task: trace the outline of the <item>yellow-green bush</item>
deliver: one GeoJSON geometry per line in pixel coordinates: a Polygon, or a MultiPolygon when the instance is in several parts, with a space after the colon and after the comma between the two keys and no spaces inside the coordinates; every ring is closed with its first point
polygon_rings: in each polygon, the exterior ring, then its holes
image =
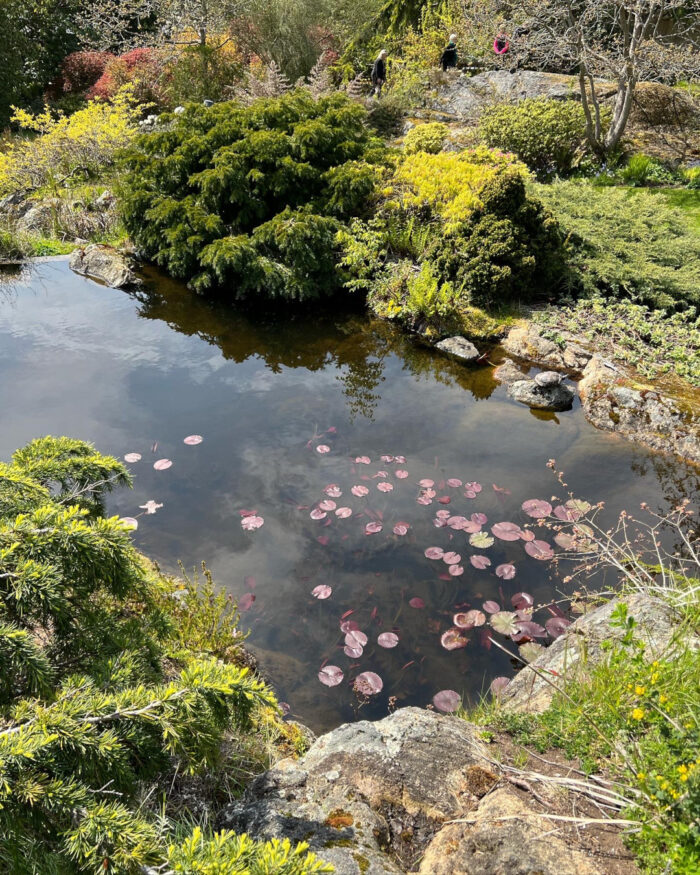
{"type": "Polygon", "coordinates": [[[111,103],[100,101],[91,101],[83,108],[69,116],[63,114],[53,115],[48,108],[36,115],[21,109],[15,109],[13,120],[22,129],[36,132],[38,137],[15,140],[0,156],[0,194],[16,191],[31,191],[46,185],[57,187],[76,174],[95,175],[111,164],[117,151],[129,143],[137,131],[137,123],[140,112],[134,100],[132,86],[124,86],[111,103]]]}
{"type": "Polygon", "coordinates": [[[404,139],[404,152],[407,154],[414,154],[420,152],[435,154],[439,153],[442,149],[443,145],[448,134],[448,129],[445,124],[438,122],[432,122],[414,127],[407,133],[404,139]]]}

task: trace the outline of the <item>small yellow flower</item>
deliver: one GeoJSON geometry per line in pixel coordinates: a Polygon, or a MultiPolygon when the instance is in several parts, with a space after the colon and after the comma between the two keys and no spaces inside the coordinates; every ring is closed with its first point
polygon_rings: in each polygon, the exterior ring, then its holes
{"type": "Polygon", "coordinates": [[[693,723],[691,722],[687,722],[684,724],[684,728],[689,729],[693,728],[693,723]]]}
{"type": "Polygon", "coordinates": [[[635,720],[640,721],[644,718],[645,714],[644,710],[640,708],[635,708],[632,712],[631,716],[635,720]]]}
{"type": "Polygon", "coordinates": [[[659,697],[659,703],[662,704],[663,704],[668,701],[668,698],[663,694],[662,693],[659,697]]]}
{"type": "Polygon", "coordinates": [[[683,782],[687,782],[689,778],[688,774],[682,774],[680,778],[681,781],[683,782]]]}
{"type": "Polygon", "coordinates": [[[633,686],[630,682],[627,686],[627,689],[631,691],[633,688],[633,686]]]}
{"type": "Polygon", "coordinates": [[[646,690],[645,686],[637,685],[635,688],[635,693],[637,696],[641,696],[645,694],[646,690]]]}
{"type": "Polygon", "coordinates": [[[651,683],[655,683],[658,681],[659,677],[659,673],[657,672],[653,672],[651,676],[651,683]]]}
{"type": "Polygon", "coordinates": [[[652,664],[652,668],[654,668],[658,667],[659,663],[658,661],[654,661],[652,664]]]}
{"type": "Polygon", "coordinates": [[[677,771],[681,774],[686,774],[688,770],[687,765],[683,764],[677,767],[677,771]]]}
{"type": "Polygon", "coordinates": [[[646,773],[642,772],[639,772],[637,775],[638,780],[642,781],[646,779],[646,773]]]}

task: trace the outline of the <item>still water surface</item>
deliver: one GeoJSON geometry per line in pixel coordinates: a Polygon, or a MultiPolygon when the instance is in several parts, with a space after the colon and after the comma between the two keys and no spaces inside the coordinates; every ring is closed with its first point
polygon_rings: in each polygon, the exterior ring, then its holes
{"type": "Polygon", "coordinates": [[[536,414],[511,401],[491,377],[491,368],[468,369],[437,356],[387,325],[358,314],[333,313],[292,320],[255,319],[200,301],[178,285],[156,275],[137,295],[109,289],[73,274],[63,260],[40,263],[0,287],[0,402],[4,411],[0,459],[39,434],[66,434],[91,441],[102,451],[119,457],[136,452],[144,458],[131,466],[135,488],[111,496],[108,510],[121,516],[136,516],[149,498],[164,505],[155,515],[140,516],[135,544],[169,571],[206,561],[217,581],[238,598],[251,592],[256,599],[243,615],[251,646],[293,714],[319,731],[355,717],[359,704],[348,683],[358,672],[375,671],[384,681],[383,691],[358,709],[361,717],[383,717],[390,703],[428,705],[436,692],[447,687],[474,699],[496,676],[513,674],[507,656],[483,645],[478,629],[468,633],[469,646],[448,653],[439,642],[454,613],[493,599],[509,609],[512,594],[526,590],[542,603],[567,593],[549,565],[524,554],[523,543],[498,541],[486,550],[470,547],[465,532],[434,528],[435,510],[447,508],[454,514],[486,513],[490,521],[527,522],[519,506],[525,500],[563,494],[545,463],[555,457],[573,493],[593,501],[605,500],[609,516],[644,500],[659,506],[697,490],[697,477],[687,467],[591,428],[579,408],[560,414],[536,414]],[[346,656],[338,622],[347,611],[369,640],[360,659],[346,656]],[[343,495],[334,499],[338,507],[351,507],[352,517],[309,518],[329,484],[337,484],[343,495]],[[424,548],[434,545],[460,553],[464,574],[451,578],[444,563],[425,559],[424,548]],[[320,684],[316,675],[325,660],[345,671],[345,682],[331,689],[320,684]],[[429,507],[415,503],[424,477],[435,481],[437,497],[429,507]],[[444,480],[477,481],[484,489],[472,500],[444,480]],[[241,527],[240,510],[255,510],[265,523],[249,533],[241,527]],[[400,641],[393,650],[376,646],[378,633],[394,630],[400,641]],[[493,571],[505,561],[517,566],[514,580],[500,580],[493,571]],[[468,562],[472,554],[488,555],[492,566],[478,571],[468,562]],[[309,593],[321,583],[332,586],[331,598],[316,601],[309,593]],[[154,471],[153,462],[164,457],[174,462],[168,470],[154,471]],[[406,456],[406,463],[381,463],[380,455],[406,456]],[[202,444],[187,447],[184,436],[202,434],[202,444]],[[392,534],[400,521],[411,524],[406,536],[392,534]],[[364,534],[369,522],[380,522],[382,532],[364,534]],[[368,488],[367,498],[351,494],[352,485],[368,488]],[[411,608],[410,599],[422,598],[425,608],[411,608]],[[369,456],[370,465],[353,462],[357,456],[369,456]]]}

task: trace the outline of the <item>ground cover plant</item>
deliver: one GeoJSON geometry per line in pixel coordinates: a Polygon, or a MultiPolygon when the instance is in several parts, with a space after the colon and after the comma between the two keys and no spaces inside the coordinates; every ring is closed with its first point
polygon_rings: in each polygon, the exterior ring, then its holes
{"type": "Polygon", "coordinates": [[[0,467],[0,867],[9,872],[138,872],[150,865],[176,867],[177,871],[277,872],[295,875],[328,870],[301,846],[294,848],[285,842],[258,844],[243,837],[193,827],[191,814],[174,821],[171,803],[148,802],[160,780],[168,780],[171,796],[179,776],[220,769],[224,740],[246,738],[260,720],[277,711],[273,693],[244,665],[237,610],[208,583],[179,595],[180,585],[161,576],[131,545],[128,522],[102,516],[105,493],[131,481],[125,465],[78,440],[48,437],[31,442],[0,467]],[[178,616],[181,595],[186,596],[188,620],[178,616]]]}
{"type": "Polygon", "coordinates": [[[694,512],[686,499],[665,515],[656,513],[643,504],[640,516],[623,513],[615,526],[602,528],[590,517],[578,534],[569,535],[569,548],[574,558],[573,573],[564,579],[583,585],[595,570],[605,569],[622,582],[621,601],[611,616],[611,628],[619,632],[619,640],[604,645],[604,660],[593,667],[582,666],[569,680],[549,678],[557,689],[550,708],[540,715],[514,714],[502,711],[497,698],[471,716],[514,735],[516,741],[543,752],[557,746],[579,761],[585,773],[604,773],[626,806],[619,815],[631,822],[627,841],[644,873],[687,873],[696,871],[700,853],[700,834],[697,817],[700,804],[700,709],[696,692],[700,683],[700,655],[691,642],[700,625],[700,557],[694,512]],[[664,652],[651,654],[646,636],[636,634],[637,624],[624,595],[641,592],[665,602],[677,612],[678,631],[664,652]]]}
{"type": "Polygon", "coordinates": [[[343,223],[367,210],[385,158],[385,146],[366,129],[366,111],[341,93],[316,100],[302,89],[277,99],[262,100],[247,108],[226,103],[210,108],[190,106],[185,114],[169,119],[162,129],[140,137],[124,159],[126,173],[122,195],[122,213],[125,225],[143,254],[198,291],[220,292],[231,300],[248,298],[305,300],[330,293],[337,285],[335,238],[343,223]]]}

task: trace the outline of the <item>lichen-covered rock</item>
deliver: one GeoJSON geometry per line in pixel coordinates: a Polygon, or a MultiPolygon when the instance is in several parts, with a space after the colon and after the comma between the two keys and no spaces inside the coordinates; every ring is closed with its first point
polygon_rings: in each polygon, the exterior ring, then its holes
{"type": "Polygon", "coordinates": [[[557,411],[561,411],[570,409],[576,396],[572,389],[565,385],[561,384],[545,386],[541,386],[534,380],[519,380],[508,384],[508,393],[513,399],[534,409],[557,411]]]}
{"type": "Polygon", "coordinates": [[[243,799],[226,809],[217,826],[231,828],[261,838],[282,837],[308,841],[313,851],[335,866],[337,875],[392,873],[409,870],[444,821],[470,810],[498,779],[486,766],[485,749],[474,726],[463,720],[416,708],[403,708],[381,721],[346,724],[319,738],[300,761],[285,760],[251,784],[243,799]]]}
{"type": "Polygon", "coordinates": [[[545,328],[529,321],[527,324],[517,326],[510,330],[502,344],[503,348],[512,356],[531,363],[560,370],[578,373],[582,372],[592,355],[574,336],[567,332],[560,332],[559,337],[560,342],[556,343],[551,339],[544,336],[545,328]]]}
{"type": "Polygon", "coordinates": [[[463,337],[459,336],[454,336],[445,339],[436,344],[437,349],[463,362],[474,362],[479,358],[480,354],[476,347],[470,341],[463,337]]]}
{"type": "Polygon", "coordinates": [[[477,809],[464,819],[474,822],[447,824],[435,837],[426,850],[419,869],[420,875],[602,875],[601,871],[581,852],[569,845],[551,830],[552,822],[541,818],[510,788],[499,788],[484,798],[477,809]]]}
{"type": "MultiPolygon", "coordinates": [[[[531,663],[533,667],[551,678],[557,684],[564,685],[568,680],[585,677],[588,672],[604,660],[607,652],[602,645],[612,640],[620,640],[625,630],[610,625],[612,613],[622,601],[626,602],[629,613],[636,621],[635,637],[645,644],[644,658],[651,662],[670,649],[681,619],[668,604],[643,593],[636,593],[625,597],[616,598],[578,619],[531,663]]],[[[519,713],[541,713],[549,707],[555,691],[552,685],[527,667],[520,671],[499,694],[506,710],[519,713]]]]}
{"type": "Polygon", "coordinates": [[[596,427],[617,433],[656,450],[674,453],[687,460],[700,464],[700,420],[689,411],[681,411],[673,400],[652,389],[640,389],[631,384],[618,369],[609,367],[599,356],[594,356],[587,365],[579,384],[579,391],[586,416],[596,427]]]}
{"type": "Polygon", "coordinates": [[[21,233],[34,234],[49,234],[52,230],[62,203],[54,199],[51,199],[29,207],[20,217],[17,222],[17,231],[21,233]]]}
{"type": "Polygon", "coordinates": [[[494,378],[502,384],[508,384],[523,380],[527,377],[511,359],[507,359],[495,368],[493,374],[494,378]]]}
{"type": "Polygon", "coordinates": [[[92,244],[82,248],[76,249],[71,255],[69,262],[70,268],[78,273],[100,281],[111,287],[118,288],[137,284],[138,280],[132,270],[128,259],[122,254],[111,247],[99,244],[92,244]]]}

